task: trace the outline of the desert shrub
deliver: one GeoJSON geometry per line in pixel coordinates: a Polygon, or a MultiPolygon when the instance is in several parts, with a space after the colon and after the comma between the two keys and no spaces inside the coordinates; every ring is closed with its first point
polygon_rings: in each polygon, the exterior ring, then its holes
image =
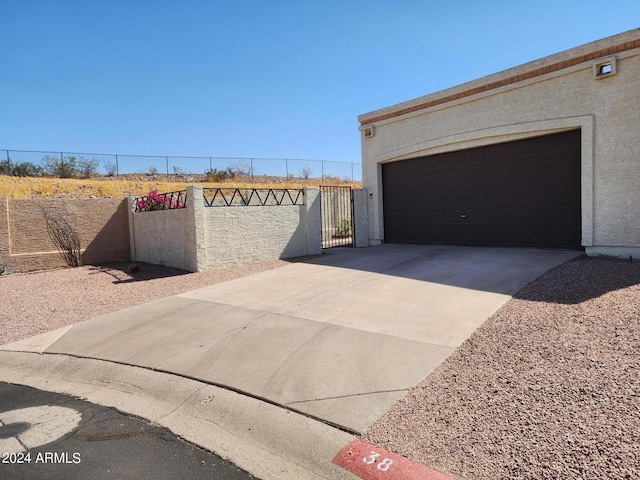
{"type": "Polygon", "coordinates": [[[42,207],[42,212],[45,218],[48,232],[68,266],[74,267],[78,267],[81,263],[80,244],[79,235],[61,214],[48,212],[42,207]]]}
{"type": "Polygon", "coordinates": [[[43,167],[34,164],[30,162],[20,162],[22,163],[15,164],[11,166],[10,174],[14,176],[25,177],[32,177],[41,176],[45,173],[43,167]]]}
{"type": "Polygon", "coordinates": [[[158,170],[157,167],[153,166],[150,166],[147,171],[147,174],[150,175],[156,175],[158,174],[158,170]]]}
{"type": "Polygon", "coordinates": [[[226,168],[228,169],[220,170],[216,168],[211,169],[205,172],[208,178],[206,179],[210,182],[222,182],[236,178],[237,174],[235,170],[231,167],[226,168]]]}
{"type": "Polygon", "coordinates": [[[117,165],[115,162],[109,161],[108,160],[103,162],[105,170],[107,176],[112,177],[116,175],[118,170],[117,165]]]}
{"type": "Polygon", "coordinates": [[[89,178],[96,175],[98,171],[99,162],[95,158],[87,159],[80,157],[77,163],[77,174],[82,178],[89,178]]]}
{"type": "Polygon", "coordinates": [[[42,159],[44,172],[48,175],[61,178],[70,178],[76,175],[77,171],[77,160],[75,156],[63,156],[59,157],[51,155],[47,155],[42,159]]]}
{"type": "Polygon", "coordinates": [[[299,173],[299,176],[304,179],[309,179],[313,172],[313,170],[308,166],[306,166],[302,168],[299,173]]]}

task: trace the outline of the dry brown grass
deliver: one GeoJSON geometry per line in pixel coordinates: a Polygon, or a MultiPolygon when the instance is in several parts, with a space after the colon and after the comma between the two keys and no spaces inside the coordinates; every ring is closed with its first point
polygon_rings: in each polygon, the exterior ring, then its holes
{"type": "Polygon", "coordinates": [[[190,179],[186,176],[182,176],[180,181],[173,181],[165,175],[148,176],[144,175],[128,175],[115,178],[75,179],[66,179],[43,177],[24,177],[0,176],[0,197],[17,198],[57,198],[61,197],[74,198],[86,198],[99,197],[122,198],[129,196],[144,196],[153,188],[160,192],[168,192],[186,189],[186,186],[196,184],[208,188],[301,188],[306,186],[329,185],[341,185],[361,188],[361,182],[344,183],[338,179],[327,179],[322,182],[318,179],[296,179],[286,180],[278,178],[264,178],[254,181],[244,180],[221,182],[208,182],[196,177],[190,179]]]}

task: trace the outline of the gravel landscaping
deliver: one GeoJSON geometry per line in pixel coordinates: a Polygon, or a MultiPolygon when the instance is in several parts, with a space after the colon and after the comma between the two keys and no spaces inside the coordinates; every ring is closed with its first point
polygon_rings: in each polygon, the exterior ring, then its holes
{"type": "Polygon", "coordinates": [[[250,265],[192,273],[173,268],[136,262],[139,270],[136,274],[129,271],[130,263],[121,262],[100,266],[86,266],[0,276],[0,288],[2,303],[0,310],[0,345],[77,323],[97,316],[165,297],[286,265],[295,259],[269,261],[250,265]]]}
{"type": "MultiPolygon", "coordinates": [[[[640,263],[604,258],[581,258],[547,272],[516,294],[443,363],[365,432],[363,439],[426,465],[459,480],[502,479],[640,479],[640,274],[640,263]]],[[[129,273],[128,262],[1,276],[0,345],[148,301],[288,264],[289,261],[278,260],[247,266],[196,273],[141,263],[139,273],[129,273]]]]}
{"type": "Polygon", "coordinates": [[[640,263],[602,258],[583,258],[554,268],[524,288],[498,311],[441,365],[365,432],[363,439],[410,458],[457,479],[639,479],[640,472],[640,263]]]}

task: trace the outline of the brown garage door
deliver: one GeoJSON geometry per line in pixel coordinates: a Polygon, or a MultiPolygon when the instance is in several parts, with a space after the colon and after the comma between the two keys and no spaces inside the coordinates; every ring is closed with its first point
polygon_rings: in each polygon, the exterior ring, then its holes
{"type": "Polygon", "coordinates": [[[384,219],[384,238],[386,243],[443,244],[534,247],[579,249],[581,241],[580,175],[580,130],[561,133],[390,163],[382,165],[384,219]]]}

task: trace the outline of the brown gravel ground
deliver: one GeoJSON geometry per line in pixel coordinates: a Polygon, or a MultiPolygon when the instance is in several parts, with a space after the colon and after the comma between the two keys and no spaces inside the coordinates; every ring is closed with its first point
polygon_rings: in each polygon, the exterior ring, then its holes
{"type": "Polygon", "coordinates": [[[205,272],[191,273],[178,269],[136,262],[140,269],[138,273],[129,273],[129,263],[121,262],[98,266],[85,266],[0,276],[0,345],[90,319],[96,316],[112,312],[160,298],[286,265],[303,259],[275,260],[244,266],[212,270],[205,272]]]}
{"type": "Polygon", "coordinates": [[[363,439],[408,457],[458,479],[640,479],[640,263],[602,258],[583,258],[557,267],[525,287],[499,310],[441,365],[365,432],[363,439]]]}

